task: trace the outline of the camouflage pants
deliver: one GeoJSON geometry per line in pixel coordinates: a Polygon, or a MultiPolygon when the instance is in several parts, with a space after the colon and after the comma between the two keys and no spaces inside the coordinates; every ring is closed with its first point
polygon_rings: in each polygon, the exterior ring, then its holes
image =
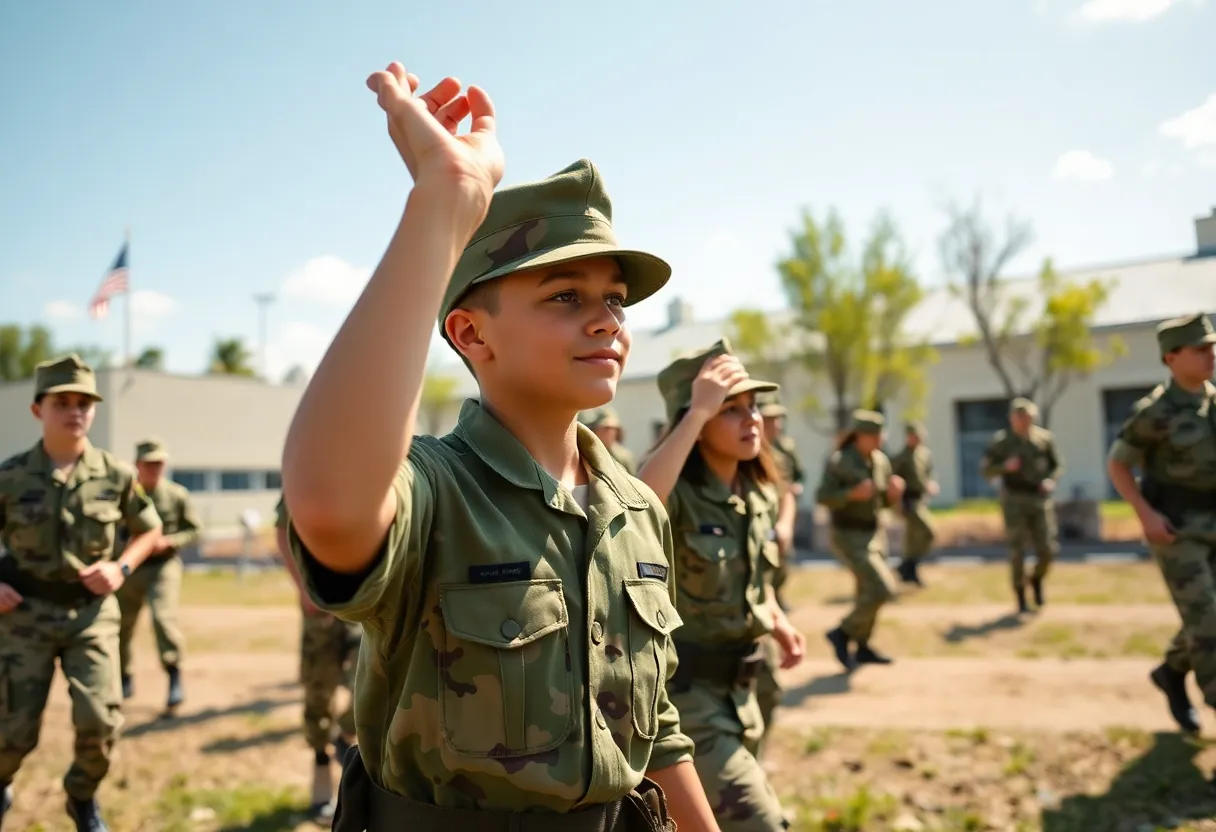
{"type": "Polygon", "coordinates": [[[935,530],[931,514],[924,503],[918,501],[914,506],[913,510],[904,514],[905,524],[904,555],[908,560],[918,561],[930,552],[935,538],[935,530]]]}
{"type": "Polygon", "coordinates": [[[685,690],[669,689],[670,698],[680,714],[682,731],[696,744],[694,764],[705,793],[722,832],[770,832],[787,828],[779,800],[756,756],[764,727],[754,692],[749,689],[732,689],[696,682],[685,690]]]}
{"type": "Polygon", "coordinates": [[[0,615],[0,782],[11,781],[24,759],[38,744],[42,719],[54,675],[56,658],[68,683],[75,737],[74,758],[64,780],[65,792],[81,801],[92,797],[110,768],[112,754],[123,720],[120,712],[121,692],[118,659],[119,612],[116,600],[109,597],[78,609],[69,609],[42,600],[28,599],[12,612],[0,615]]]}
{"type": "Polygon", "coordinates": [[[1023,587],[1026,582],[1024,560],[1025,550],[1029,543],[1033,548],[1037,558],[1032,578],[1040,580],[1045,577],[1058,551],[1058,534],[1055,507],[1051,499],[1038,496],[1006,493],[1002,495],[1001,504],[1011,559],[1011,577],[1014,588],[1023,587]]]}
{"type": "Polygon", "coordinates": [[[1152,544],[1150,548],[1182,619],[1182,627],[1166,650],[1165,661],[1171,668],[1184,673],[1192,671],[1208,705],[1216,708],[1216,575],[1216,541],[1212,542],[1179,536],[1170,544],[1152,544]]]}
{"type": "Polygon", "coordinates": [[[139,615],[145,603],[149,606],[161,664],[166,668],[180,664],[184,649],[184,638],[177,620],[183,566],[180,557],[174,557],[149,559],[133,572],[116,594],[121,612],[120,639],[120,665],[123,676],[131,676],[131,641],[139,615]]]}
{"type": "Polygon", "coordinates": [[[300,681],[304,689],[304,731],[307,742],[314,750],[325,750],[333,739],[337,730],[352,738],[355,734],[352,695],[341,713],[335,714],[334,701],[337,690],[341,685],[352,691],[359,644],[362,632],[361,627],[324,614],[303,616],[301,647],[300,681]]]}
{"type": "Polygon", "coordinates": [[[776,709],[781,700],[783,691],[776,673],[780,667],[782,655],[781,648],[771,636],[766,636],[761,642],[764,659],[757,677],[756,696],[763,725],[761,748],[771,729],[776,709]]]}
{"type": "Polygon", "coordinates": [[[835,528],[831,530],[831,544],[833,553],[854,575],[856,586],[854,608],[841,622],[841,629],[852,640],[859,643],[868,643],[875,627],[879,610],[896,596],[896,582],[886,561],[885,530],[871,531],[835,528]]]}

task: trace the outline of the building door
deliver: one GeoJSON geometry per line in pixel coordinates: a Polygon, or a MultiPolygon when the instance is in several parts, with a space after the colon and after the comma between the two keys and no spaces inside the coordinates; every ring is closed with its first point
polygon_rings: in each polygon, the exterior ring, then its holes
{"type": "Polygon", "coordinates": [[[956,402],[956,436],[959,465],[960,498],[965,499],[995,498],[998,492],[982,475],[980,469],[982,458],[995,432],[1008,427],[1009,400],[1003,398],[956,402]]]}
{"type": "MultiPolygon", "coordinates": [[[[1131,413],[1137,401],[1152,392],[1155,386],[1115,388],[1102,391],[1103,416],[1105,428],[1103,433],[1104,443],[1102,448],[1103,460],[1119,433],[1124,422],[1131,413]]],[[[1108,478],[1106,484],[1107,499],[1118,499],[1118,495],[1108,478]]]]}

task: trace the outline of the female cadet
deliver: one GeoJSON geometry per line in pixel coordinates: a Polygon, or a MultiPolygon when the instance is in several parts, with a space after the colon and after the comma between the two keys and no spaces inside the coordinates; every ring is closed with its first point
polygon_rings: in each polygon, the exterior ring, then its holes
{"type": "Polygon", "coordinates": [[[754,394],[777,389],[776,384],[750,379],[727,341],[721,340],[705,351],[674,361],[657,378],[668,418],[668,431],[643,464],[639,475],[665,502],[672,524],[676,562],[677,607],[684,624],[674,635],[679,664],[669,686],[669,696],[680,712],[682,729],[696,743],[695,767],[723,832],[787,829],[778,800],[755,756],[764,729],[754,683],[764,657],[759,639],[770,632],[783,651],[782,667],[791,668],[802,659],[805,643],[775,601],[771,579],[781,563],[774,531],[778,511],[779,475],[762,442],[761,422],[754,394]]]}
{"type": "Polygon", "coordinates": [[[856,582],[855,606],[838,627],[826,634],[837,658],[847,671],[862,663],[889,664],[892,660],[872,648],[869,643],[879,609],[895,596],[895,580],[886,562],[885,533],[877,520],[881,508],[899,505],[905,486],[903,478],[892,474],[890,460],[880,449],[885,420],[881,413],[858,409],[853,414],[851,427],[841,438],[836,449],[827,460],[816,500],[831,512],[831,544],[833,552],[853,574],[856,582]],[[853,643],[858,646],[855,655],[850,651],[853,643]]]}

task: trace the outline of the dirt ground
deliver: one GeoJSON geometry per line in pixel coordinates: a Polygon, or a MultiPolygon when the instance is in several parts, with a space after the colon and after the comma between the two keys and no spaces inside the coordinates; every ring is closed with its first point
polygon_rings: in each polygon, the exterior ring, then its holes
{"type": "MultiPolygon", "coordinates": [[[[1216,832],[1216,788],[1208,782],[1216,765],[1216,748],[1183,741],[1174,731],[1160,695],[1146,679],[1178,621],[1151,564],[1068,565],[1056,569],[1046,610],[1020,619],[1010,614],[1001,567],[938,567],[925,570],[932,588],[907,595],[884,612],[875,644],[898,657],[891,667],[866,667],[847,677],[832,660],[822,636],[847,610],[848,576],[823,569],[799,573],[791,595],[800,601],[794,620],[809,638],[809,659],[784,677],[788,697],[763,758],[797,828],[813,832],[1002,830],[1064,832],[1149,832],[1166,829],[1216,832]]],[[[299,620],[285,576],[271,572],[236,583],[226,575],[189,575],[184,590],[183,620],[190,640],[186,705],[175,721],[157,718],[166,691],[146,622],[140,624],[136,698],[125,708],[126,724],[114,767],[99,796],[114,832],[313,830],[302,817],[312,760],[299,732],[301,705],[297,685],[299,620]]],[[[67,830],[60,780],[70,758],[71,737],[66,686],[57,682],[39,745],[18,776],[16,803],[5,830],[67,830]]]]}

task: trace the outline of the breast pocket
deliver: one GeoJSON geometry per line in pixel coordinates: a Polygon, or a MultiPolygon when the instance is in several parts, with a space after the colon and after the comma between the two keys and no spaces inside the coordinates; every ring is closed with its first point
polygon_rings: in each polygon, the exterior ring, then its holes
{"type": "Polygon", "coordinates": [[[512,757],[535,754],[555,748],[567,738],[572,728],[573,681],[570,654],[568,615],[560,579],[476,585],[441,585],[440,606],[444,624],[444,648],[438,657],[440,716],[445,743],[458,753],[474,756],[512,757]]]}
{"type": "Polygon", "coordinates": [[[680,568],[677,573],[680,589],[689,596],[697,600],[710,601],[727,600],[729,595],[730,561],[738,555],[736,551],[737,541],[715,535],[691,532],[684,535],[683,540],[684,545],[680,547],[680,568]]]}
{"type": "Polygon", "coordinates": [[[1209,472],[1213,469],[1213,444],[1210,440],[1211,431],[1206,420],[1197,414],[1187,413],[1175,417],[1170,423],[1168,436],[1165,445],[1167,452],[1164,462],[1165,472],[1173,479],[1188,479],[1209,472]]]}
{"type": "Polygon", "coordinates": [[[112,549],[115,542],[116,526],[123,516],[121,511],[114,503],[107,501],[89,501],[82,504],[79,540],[82,554],[101,556],[108,554],[112,549]]]}
{"type": "Polygon", "coordinates": [[[632,709],[634,730],[643,739],[653,739],[658,733],[658,708],[660,691],[666,686],[668,639],[673,630],[683,623],[670,599],[666,583],[648,579],[630,579],[625,581],[625,589],[631,608],[629,631],[629,643],[632,679],[632,709]]]}
{"type": "Polygon", "coordinates": [[[18,504],[10,506],[8,519],[9,539],[14,549],[23,551],[54,548],[56,525],[53,506],[44,502],[18,504]]]}

